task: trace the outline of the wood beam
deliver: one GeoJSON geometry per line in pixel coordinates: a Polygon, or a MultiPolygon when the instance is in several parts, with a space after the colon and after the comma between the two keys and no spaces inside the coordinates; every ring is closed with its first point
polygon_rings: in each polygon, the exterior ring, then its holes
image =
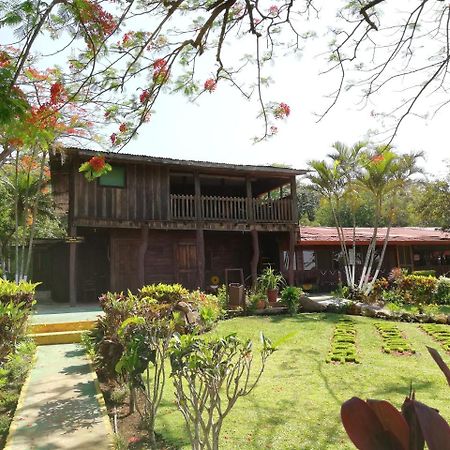
{"type": "Polygon", "coordinates": [[[204,234],[204,230],[200,228],[196,230],[196,240],[197,262],[197,276],[198,286],[201,290],[205,290],[205,255],[204,234]]]}
{"type": "Polygon", "coordinates": [[[251,231],[252,245],[253,255],[252,253],[251,265],[252,287],[255,288],[257,283],[257,270],[259,259],[259,246],[258,231],[252,227],[251,231]]]}
{"type": "MultiPolygon", "coordinates": [[[[76,306],[77,304],[77,242],[70,242],[69,245],[69,298],[70,306],[76,306]]],[[[77,233],[77,230],[75,226],[71,226],[69,230],[69,237],[76,237],[77,233]]]]}

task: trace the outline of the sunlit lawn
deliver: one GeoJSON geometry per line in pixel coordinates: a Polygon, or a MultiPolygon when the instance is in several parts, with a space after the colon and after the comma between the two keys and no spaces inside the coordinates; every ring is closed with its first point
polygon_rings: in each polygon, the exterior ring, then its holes
{"type": "MultiPolygon", "coordinates": [[[[280,345],[279,349],[269,360],[267,368],[259,385],[251,395],[239,400],[235,408],[226,421],[222,436],[221,448],[229,450],[240,449],[340,449],[353,448],[343,431],[339,416],[341,403],[354,395],[364,398],[376,398],[389,400],[399,407],[408,393],[411,380],[416,391],[418,399],[438,409],[446,419],[450,420],[449,390],[444,378],[427,353],[424,346],[429,345],[439,348],[438,344],[420,330],[417,324],[397,323],[418,352],[412,356],[395,356],[381,353],[381,339],[374,326],[374,320],[362,317],[352,317],[357,324],[357,344],[362,364],[331,365],[325,362],[334,325],[342,315],[304,314],[293,317],[257,317],[239,318],[221,322],[213,334],[224,334],[236,332],[243,338],[258,340],[260,330],[280,345]]],[[[163,406],[160,411],[157,429],[171,444],[184,449],[190,448],[181,415],[175,408],[170,379],[163,406]]],[[[450,355],[444,355],[446,362],[450,364],[450,355]]]]}

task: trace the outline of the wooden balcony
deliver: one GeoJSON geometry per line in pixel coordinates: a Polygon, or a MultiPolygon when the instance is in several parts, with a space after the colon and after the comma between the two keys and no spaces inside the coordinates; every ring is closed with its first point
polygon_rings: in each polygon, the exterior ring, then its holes
{"type": "Polygon", "coordinates": [[[291,198],[273,199],[266,199],[235,197],[201,196],[197,198],[193,195],[180,195],[170,194],[170,220],[181,220],[231,222],[282,223],[290,223],[294,222],[293,215],[293,207],[291,198]]]}

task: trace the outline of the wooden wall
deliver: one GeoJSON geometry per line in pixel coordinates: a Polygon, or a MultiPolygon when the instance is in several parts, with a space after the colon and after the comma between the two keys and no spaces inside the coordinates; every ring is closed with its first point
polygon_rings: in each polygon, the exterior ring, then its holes
{"type": "MultiPolygon", "coordinates": [[[[220,284],[225,283],[225,269],[230,268],[243,268],[245,277],[250,274],[250,263],[252,254],[250,233],[228,232],[205,232],[205,279],[207,287],[210,283],[210,280],[213,275],[218,276],[220,280],[220,284]]],[[[233,278],[231,281],[235,281],[233,278]]]]}
{"type": "Polygon", "coordinates": [[[103,187],[97,181],[89,182],[85,179],[84,175],[77,172],[73,174],[74,184],[73,220],[79,218],[85,219],[126,220],[134,221],[147,220],[168,220],[169,184],[169,176],[167,167],[138,164],[126,164],[126,173],[125,188],[103,187]]]}
{"type": "MultiPolygon", "coordinates": [[[[191,290],[199,287],[196,241],[196,231],[180,231],[148,230],[148,237],[147,248],[144,258],[144,283],[180,283],[191,290]]],[[[218,275],[222,284],[225,280],[225,268],[242,268],[247,276],[250,272],[251,244],[249,233],[229,232],[205,232],[205,280],[208,287],[212,275],[218,275]]],[[[111,230],[110,248],[111,280],[111,289],[117,291],[130,289],[135,290],[139,288],[139,253],[142,243],[142,235],[140,230],[111,230]]]]}

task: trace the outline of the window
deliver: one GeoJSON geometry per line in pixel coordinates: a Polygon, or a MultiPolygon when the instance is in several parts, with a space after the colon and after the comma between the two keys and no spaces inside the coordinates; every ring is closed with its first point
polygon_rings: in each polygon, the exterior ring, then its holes
{"type": "Polygon", "coordinates": [[[303,250],[303,270],[307,271],[312,270],[316,268],[316,254],[314,250],[303,250]]]}
{"type": "Polygon", "coordinates": [[[103,175],[99,179],[99,185],[105,187],[110,187],[125,188],[125,167],[121,166],[112,166],[112,170],[103,175]]]}

